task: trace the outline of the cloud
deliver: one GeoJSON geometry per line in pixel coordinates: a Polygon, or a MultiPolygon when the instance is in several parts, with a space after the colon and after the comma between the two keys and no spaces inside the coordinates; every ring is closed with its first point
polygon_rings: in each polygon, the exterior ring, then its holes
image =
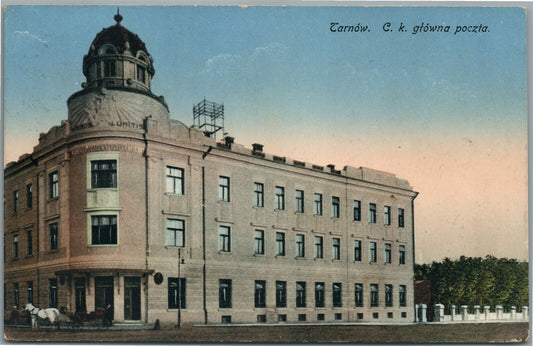
{"type": "Polygon", "coordinates": [[[241,59],[241,55],[235,55],[227,53],[222,53],[208,59],[205,64],[205,69],[201,72],[205,73],[214,72],[224,72],[225,70],[232,69],[234,65],[238,63],[241,59]]]}
{"type": "Polygon", "coordinates": [[[22,35],[28,37],[37,41],[43,44],[44,44],[45,47],[48,47],[48,42],[42,39],[38,36],[29,32],[30,31],[14,31],[14,34],[22,35]]]}
{"type": "Polygon", "coordinates": [[[205,63],[205,68],[201,73],[209,73],[214,72],[221,73],[237,69],[245,69],[250,68],[257,58],[261,58],[272,59],[276,53],[283,51],[286,47],[276,42],[272,42],[265,46],[261,46],[254,48],[243,55],[225,53],[221,53],[208,59],[205,63]]]}

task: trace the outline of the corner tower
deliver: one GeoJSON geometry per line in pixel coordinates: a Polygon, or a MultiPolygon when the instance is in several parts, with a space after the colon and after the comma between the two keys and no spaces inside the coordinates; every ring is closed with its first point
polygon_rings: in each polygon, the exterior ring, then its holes
{"type": "Polygon", "coordinates": [[[69,121],[73,130],[85,129],[95,127],[101,128],[110,126],[114,129],[122,128],[130,130],[141,129],[145,118],[149,116],[156,121],[169,121],[168,108],[163,97],[154,95],[151,91],[151,81],[155,73],[153,62],[144,42],[136,35],[120,24],[123,18],[118,11],[114,17],[116,24],[104,29],[96,35],[83,59],[83,73],[87,80],[82,84],[83,90],[72,95],[67,102],[69,110],[69,121]]]}

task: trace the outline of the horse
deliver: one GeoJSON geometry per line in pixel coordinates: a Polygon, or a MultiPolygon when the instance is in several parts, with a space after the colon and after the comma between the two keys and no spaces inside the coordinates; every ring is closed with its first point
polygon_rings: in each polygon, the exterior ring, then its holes
{"type": "Polygon", "coordinates": [[[29,303],[25,305],[25,310],[29,312],[31,317],[31,322],[32,328],[38,328],[38,318],[47,319],[50,321],[51,325],[56,327],[56,329],[60,329],[59,321],[60,313],[57,308],[49,308],[43,309],[36,307],[33,304],[29,303]]]}

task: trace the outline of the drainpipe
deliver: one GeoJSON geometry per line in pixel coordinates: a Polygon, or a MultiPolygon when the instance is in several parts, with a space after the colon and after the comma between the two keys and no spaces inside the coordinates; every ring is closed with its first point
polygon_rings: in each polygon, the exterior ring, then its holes
{"type": "MultiPolygon", "coordinates": [[[[206,302],[206,213],[205,202],[206,204],[205,197],[205,164],[202,167],[202,182],[201,186],[202,190],[202,245],[203,267],[203,300],[204,320],[204,324],[208,324],[208,312],[206,302]]],[[[209,147],[206,152],[202,155],[202,159],[206,160],[205,159],[209,154],[214,147],[210,146],[209,147]]]]}
{"type": "MultiPolygon", "coordinates": [[[[415,191],[415,195],[412,197],[411,202],[411,210],[412,238],[412,266],[414,272],[415,264],[415,234],[414,213],[414,201],[418,195],[420,193],[416,192],[415,191]]],[[[413,286],[412,297],[414,303],[414,277],[413,278],[413,286]]],[[[413,309],[415,309],[415,321],[413,322],[416,322],[416,318],[417,314],[416,308],[413,309]]],[[[413,305],[414,308],[414,304],[413,305]]]]}
{"type": "MultiPolygon", "coordinates": [[[[145,231],[145,268],[148,272],[148,257],[150,252],[149,241],[149,224],[150,226],[149,217],[149,200],[150,200],[148,175],[149,169],[148,140],[147,138],[148,126],[148,120],[153,116],[149,115],[144,120],[145,130],[143,134],[145,149],[144,147],[145,167],[145,231]]],[[[146,285],[142,288],[146,287],[145,296],[145,323],[148,323],[148,313],[149,301],[148,286],[149,280],[147,275],[146,281],[147,279],[146,285]]]]}

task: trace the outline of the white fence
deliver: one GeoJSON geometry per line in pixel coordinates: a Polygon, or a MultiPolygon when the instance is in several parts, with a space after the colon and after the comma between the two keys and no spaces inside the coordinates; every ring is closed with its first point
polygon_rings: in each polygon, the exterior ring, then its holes
{"type": "MultiPolygon", "coordinates": [[[[510,307],[510,312],[504,312],[503,306],[499,305],[495,306],[495,312],[490,312],[490,306],[484,306],[482,311],[479,305],[474,306],[473,308],[474,313],[469,313],[468,305],[462,305],[458,311],[456,305],[451,305],[450,309],[451,314],[446,316],[444,312],[445,308],[443,304],[436,304],[434,308],[434,313],[433,322],[474,322],[478,323],[487,322],[523,322],[529,320],[529,310],[527,306],[522,306],[522,312],[517,313],[515,305],[510,307]]],[[[425,310],[424,315],[420,317],[425,317],[425,310]]],[[[426,321],[420,320],[421,323],[426,321]]],[[[421,309],[417,309],[418,313],[421,309]]]]}

